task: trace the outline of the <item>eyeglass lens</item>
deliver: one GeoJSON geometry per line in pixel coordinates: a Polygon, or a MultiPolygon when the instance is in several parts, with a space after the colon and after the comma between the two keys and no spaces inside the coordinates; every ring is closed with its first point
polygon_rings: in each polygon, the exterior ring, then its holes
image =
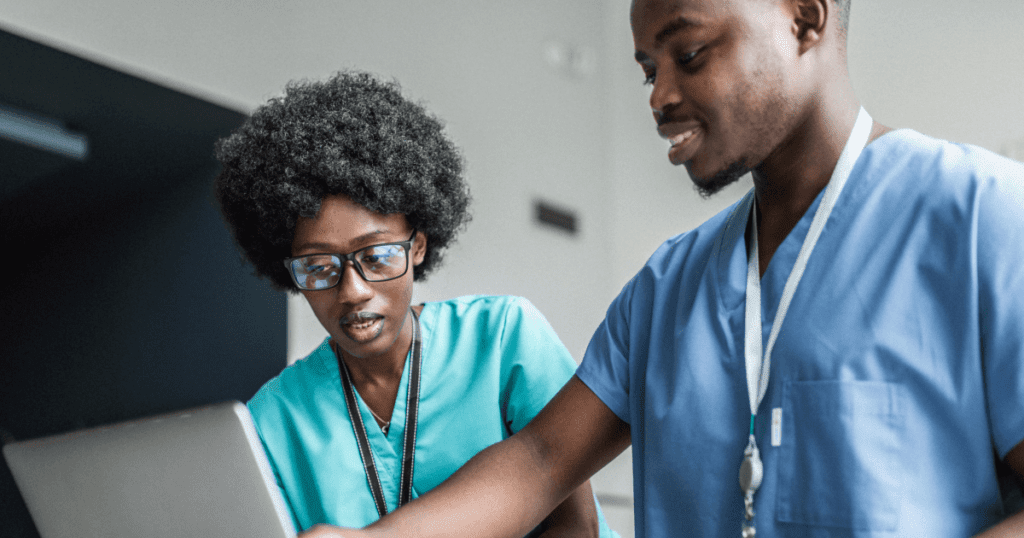
{"type": "Polygon", "coordinates": [[[401,244],[385,244],[371,246],[346,256],[334,254],[317,254],[294,259],[290,265],[295,281],[299,288],[309,290],[325,289],[337,285],[343,271],[344,258],[350,258],[355,264],[362,277],[368,281],[380,281],[393,279],[403,275],[407,268],[407,259],[406,250],[401,244]]]}

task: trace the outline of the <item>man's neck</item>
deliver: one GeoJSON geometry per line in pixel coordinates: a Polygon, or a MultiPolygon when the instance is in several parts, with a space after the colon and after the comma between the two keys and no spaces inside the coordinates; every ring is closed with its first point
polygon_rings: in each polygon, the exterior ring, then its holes
{"type": "MultiPolygon", "coordinates": [[[[760,275],[763,275],[774,253],[806,212],[819,194],[827,185],[854,126],[860,106],[855,99],[844,99],[831,109],[811,116],[794,130],[790,137],[753,171],[757,207],[760,275]]],[[[888,127],[875,123],[868,143],[888,131],[888,127]]]]}

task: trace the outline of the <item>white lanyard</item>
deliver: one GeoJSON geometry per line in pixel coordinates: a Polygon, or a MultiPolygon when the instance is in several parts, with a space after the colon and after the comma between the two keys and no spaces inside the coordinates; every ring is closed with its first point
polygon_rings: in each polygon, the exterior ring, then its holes
{"type": "Polygon", "coordinates": [[[846,182],[858,158],[866,145],[872,129],[873,121],[869,114],[861,106],[856,122],[836,165],[797,257],[794,267],[787,279],[769,337],[767,348],[762,352],[761,292],[757,232],[756,198],[752,204],[752,252],[749,257],[746,292],[745,333],[744,347],[748,393],[751,413],[750,436],[740,474],[741,487],[747,495],[747,522],[743,526],[752,530],[752,498],[761,480],[762,468],[754,434],[754,419],[767,390],[771,363],[771,354],[794,294],[806,268],[810,256],[846,182]]]}

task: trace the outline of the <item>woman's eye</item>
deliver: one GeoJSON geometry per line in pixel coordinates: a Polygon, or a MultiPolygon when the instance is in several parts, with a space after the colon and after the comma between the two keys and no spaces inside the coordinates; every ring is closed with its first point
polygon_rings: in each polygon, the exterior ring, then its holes
{"type": "Polygon", "coordinates": [[[655,74],[652,72],[648,73],[645,73],[645,77],[643,83],[645,85],[653,85],[655,81],[655,74]]]}
{"type": "Polygon", "coordinates": [[[317,276],[326,275],[336,271],[337,265],[330,256],[315,256],[309,258],[304,261],[305,270],[308,274],[317,276]]]}
{"type": "Polygon", "coordinates": [[[319,275],[329,273],[333,271],[334,267],[330,265],[311,265],[313,266],[308,266],[307,270],[310,274],[315,275],[319,275]]]}
{"type": "Polygon", "coordinates": [[[394,245],[384,245],[375,247],[364,252],[360,260],[364,265],[375,266],[391,264],[396,257],[400,255],[402,251],[400,246],[394,245]]]}

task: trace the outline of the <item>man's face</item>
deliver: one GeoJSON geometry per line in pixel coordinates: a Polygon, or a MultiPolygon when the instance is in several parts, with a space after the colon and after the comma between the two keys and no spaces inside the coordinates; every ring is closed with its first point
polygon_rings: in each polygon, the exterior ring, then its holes
{"type": "Polygon", "coordinates": [[[672,164],[684,164],[698,189],[705,197],[713,194],[758,165],[783,142],[797,120],[797,89],[794,84],[795,65],[799,60],[798,43],[792,30],[793,23],[777,0],[634,0],[631,19],[637,59],[651,88],[650,103],[660,134],[670,142],[669,157],[672,164]]]}

